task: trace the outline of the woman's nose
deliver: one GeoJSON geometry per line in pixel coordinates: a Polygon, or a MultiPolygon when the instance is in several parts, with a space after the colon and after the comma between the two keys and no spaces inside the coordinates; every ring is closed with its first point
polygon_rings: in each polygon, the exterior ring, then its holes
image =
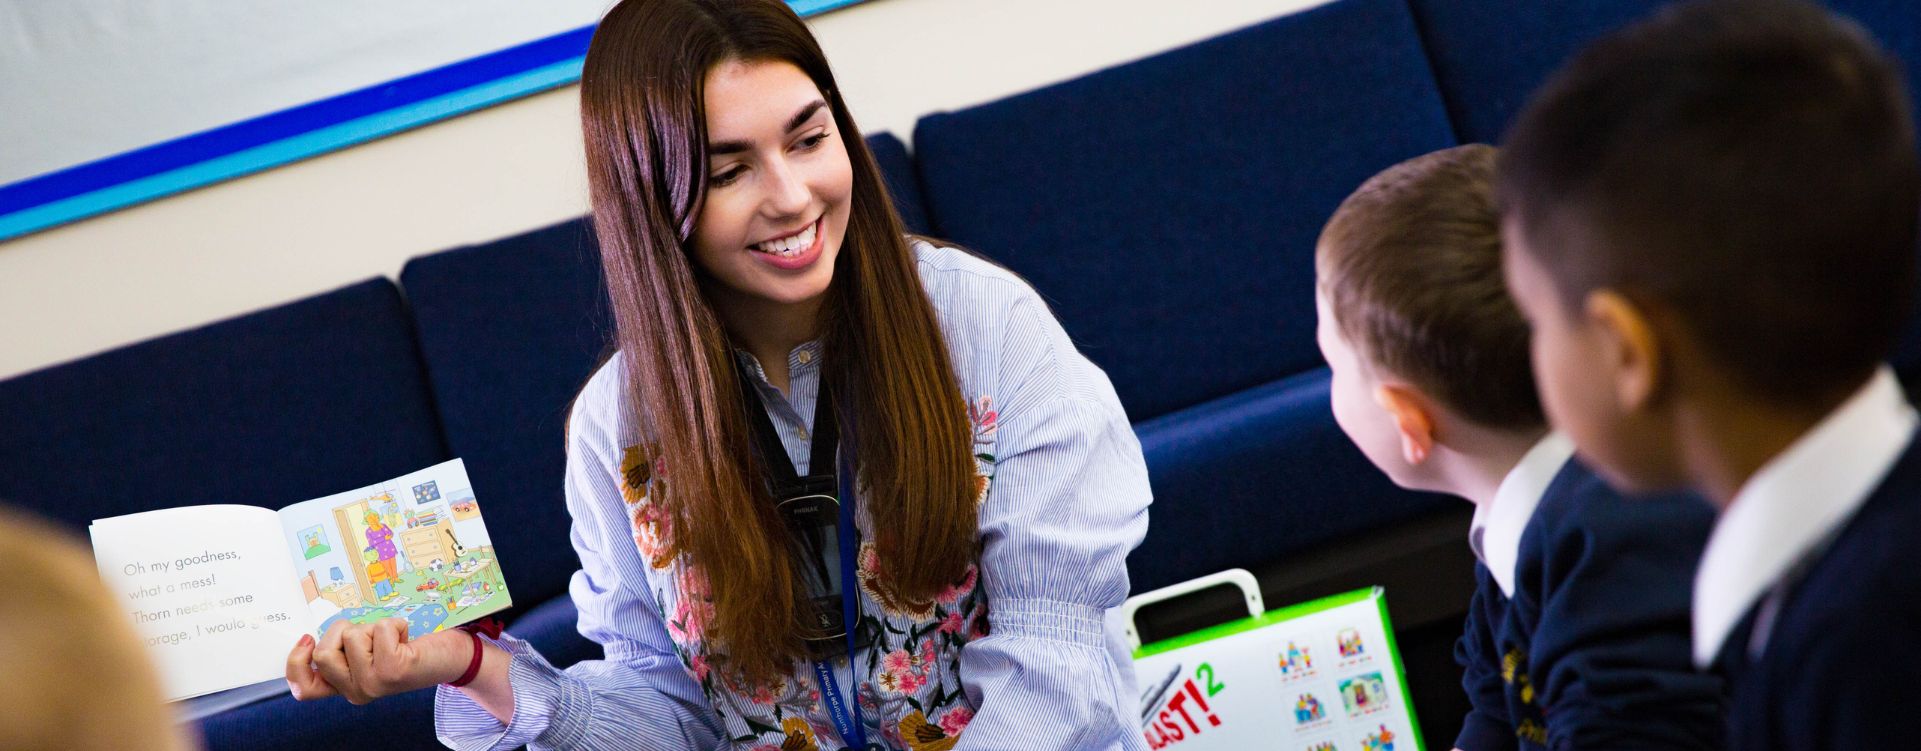
{"type": "Polygon", "coordinates": [[[803,213],[812,202],[812,191],[791,164],[783,160],[769,165],[767,172],[769,178],[764,203],[766,211],[771,215],[781,217],[791,217],[803,213]]]}

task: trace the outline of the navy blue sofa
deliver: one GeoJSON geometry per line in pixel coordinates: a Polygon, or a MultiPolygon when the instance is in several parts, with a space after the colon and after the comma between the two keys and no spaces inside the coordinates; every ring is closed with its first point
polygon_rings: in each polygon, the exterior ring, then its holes
{"type": "Polygon", "coordinates": [[[1411,16],[1401,0],[1344,0],[1065,83],[959,112],[928,116],[915,129],[916,153],[931,220],[943,236],[981,251],[1025,276],[1046,296],[1081,349],[1109,374],[1145,445],[1156,501],[1148,538],[1132,561],[1136,587],[1156,587],[1248,562],[1248,550],[1279,556],[1310,543],[1410,517],[1452,501],[1394,491],[1334,429],[1314,337],[1313,252],[1320,228],[1347,192],[1387,165],[1455,143],[1411,16]]]}
{"type": "MultiPolygon", "coordinates": [[[[1456,143],[1497,140],[1531,89],[1580,44],[1659,5],[1645,0],[1536,3],[1519,0],[1341,0],[994,103],[923,118],[912,149],[886,133],[869,139],[909,228],[976,250],[1032,280],[1082,349],[1111,375],[1144,446],[1156,500],[1148,538],[1129,562],[1136,592],[1236,565],[1255,570],[1274,605],[1364,584],[1386,583],[1424,732],[1433,745],[1454,737],[1462,701],[1447,653],[1471,588],[1463,502],[1394,489],[1344,440],[1327,407],[1327,374],[1313,342],[1312,247],[1325,217],[1361,180],[1394,162],[1456,143]]],[[[414,258],[394,282],[380,279],[0,382],[0,497],[81,530],[91,519],[189,503],[242,502],[278,506],[373,482],[456,456],[466,459],[517,606],[509,626],[561,665],[600,654],[576,633],[566,586],[575,566],[561,494],[563,424],[571,397],[609,346],[611,327],[589,226],[583,218],[506,239],[414,258]]],[[[379,736],[396,748],[433,748],[430,691],[361,706],[270,699],[207,719],[200,726],[211,748],[324,749],[379,736]]],[[[1890,0],[1838,1],[1921,73],[1921,10],[1890,0]]],[[[1141,615],[1149,633],[1204,622],[1213,606],[1203,597],[1190,608],[1141,615]]],[[[1921,328],[1896,358],[1906,373],[1921,372],[1921,328]]]]}

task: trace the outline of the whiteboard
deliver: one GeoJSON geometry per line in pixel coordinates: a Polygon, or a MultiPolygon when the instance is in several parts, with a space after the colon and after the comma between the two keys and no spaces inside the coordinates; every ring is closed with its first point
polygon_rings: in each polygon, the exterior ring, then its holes
{"type": "MultiPolygon", "coordinates": [[[[580,64],[594,25],[613,0],[329,0],[323,3],[268,3],[234,0],[11,0],[0,4],[0,145],[0,240],[305,158],[578,80],[580,64]]],[[[802,15],[820,13],[858,0],[788,0],[802,15]]]]}

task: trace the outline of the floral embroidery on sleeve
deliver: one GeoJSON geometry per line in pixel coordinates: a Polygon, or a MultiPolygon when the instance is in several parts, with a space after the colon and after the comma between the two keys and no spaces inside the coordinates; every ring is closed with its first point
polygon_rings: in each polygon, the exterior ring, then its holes
{"type": "Polygon", "coordinates": [[[976,506],[984,504],[992,484],[993,470],[997,460],[993,452],[994,442],[998,427],[998,412],[994,408],[991,395],[982,395],[968,405],[970,421],[974,429],[974,451],[978,467],[976,479],[976,506]]]}
{"type": "Polygon", "coordinates": [[[864,540],[859,547],[856,574],[861,588],[868,598],[880,606],[890,616],[920,621],[928,620],[933,616],[934,604],[930,602],[925,607],[917,609],[903,597],[895,593],[883,569],[874,542],[864,540]]]}
{"type": "MultiPolygon", "coordinates": [[[[916,710],[900,721],[900,735],[912,751],[950,751],[959,741],[958,733],[951,733],[942,725],[930,723],[922,712],[916,710]]],[[[950,711],[949,716],[955,714],[950,711]]]]}
{"type": "Polygon", "coordinates": [[[806,721],[798,717],[788,717],[782,724],[778,732],[786,734],[780,743],[763,743],[753,746],[749,751],[820,751],[815,731],[806,721]]]}
{"type": "Polygon", "coordinates": [[[650,501],[664,489],[665,464],[661,459],[648,460],[648,456],[655,453],[651,447],[634,446],[624,449],[620,472],[622,492],[632,522],[638,549],[655,569],[666,569],[678,553],[670,542],[672,531],[671,517],[657,504],[650,501]]]}
{"type": "Polygon", "coordinates": [[[623,450],[620,473],[623,497],[629,503],[637,503],[645,500],[648,492],[648,486],[653,474],[652,464],[646,459],[648,452],[640,446],[629,446],[623,450]]]}

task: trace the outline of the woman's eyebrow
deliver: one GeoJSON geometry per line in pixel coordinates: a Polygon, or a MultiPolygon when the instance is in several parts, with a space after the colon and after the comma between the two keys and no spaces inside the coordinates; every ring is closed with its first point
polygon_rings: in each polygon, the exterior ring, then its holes
{"type": "MultiPolygon", "coordinates": [[[[827,104],[823,100],[817,99],[800,108],[787,124],[785,130],[791,132],[799,128],[809,120],[827,104]]],[[[709,145],[707,151],[710,156],[721,156],[738,153],[745,152],[751,149],[751,144],[745,141],[720,141],[709,145]]]]}
{"type": "Polygon", "coordinates": [[[791,132],[797,129],[815,115],[826,103],[820,99],[816,99],[800,108],[787,124],[786,131],[791,132]]]}

